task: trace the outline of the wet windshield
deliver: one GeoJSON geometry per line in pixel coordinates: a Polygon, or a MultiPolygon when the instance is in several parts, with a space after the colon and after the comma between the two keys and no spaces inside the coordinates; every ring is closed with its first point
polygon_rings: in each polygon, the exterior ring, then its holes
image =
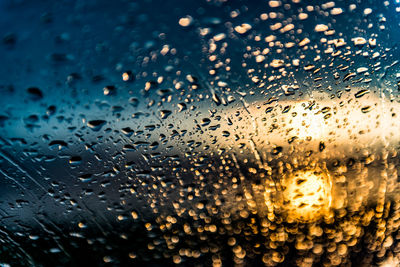
{"type": "Polygon", "coordinates": [[[315,1],[293,0],[247,1],[232,0],[154,1],[128,1],[72,0],[50,1],[4,0],[0,4],[0,266],[205,266],[398,266],[400,259],[400,186],[400,68],[400,4],[398,0],[376,1],[315,1]]]}

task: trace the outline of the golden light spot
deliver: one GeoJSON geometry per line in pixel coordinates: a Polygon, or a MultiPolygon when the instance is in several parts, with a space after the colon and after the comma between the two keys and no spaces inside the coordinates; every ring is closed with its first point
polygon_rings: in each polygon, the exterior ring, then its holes
{"type": "Polygon", "coordinates": [[[137,212],[133,211],[131,213],[132,218],[136,220],[137,218],[138,220],[138,216],[137,212]]]}
{"type": "Polygon", "coordinates": [[[179,25],[183,27],[187,27],[191,25],[193,21],[193,18],[190,16],[185,16],[187,17],[183,17],[179,19],[179,25]]]}
{"type": "Polygon", "coordinates": [[[134,253],[132,251],[130,254],[129,252],[129,257],[132,259],[134,259],[138,256],[134,253]]]}
{"type": "Polygon", "coordinates": [[[252,26],[250,24],[244,23],[240,25],[239,25],[234,28],[237,33],[244,34],[248,31],[252,29],[252,26]]]}
{"type": "Polygon", "coordinates": [[[328,173],[318,167],[312,170],[298,171],[289,175],[282,180],[282,208],[287,217],[287,221],[301,221],[306,222],[315,221],[319,219],[328,212],[331,206],[332,198],[332,184],[331,179],[328,173]]]}
{"type": "Polygon", "coordinates": [[[130,74],[128,72],[124,72],[122,75],[123,82],[124,81],[128,81],[130,78],[130,74]]]}
{"type": "Polygon", "coordinates": [[[328,30],[329,29],[327,25],[323,24],[317,24],[315,27],[315,31],[318,32],[323,32],[328,30]]]}

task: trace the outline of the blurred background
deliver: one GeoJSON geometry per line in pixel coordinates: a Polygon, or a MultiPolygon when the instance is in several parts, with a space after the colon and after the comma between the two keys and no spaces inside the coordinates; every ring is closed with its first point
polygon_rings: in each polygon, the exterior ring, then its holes
{"type": "Polygon", "coordinates": [[[212,266],[398,266],[400,258],[400,197],[399,192],[400,150],[400,72],[399,68],[400,4],[398,0],[376,1],[323,1],[277,0],[264,1],[214,0],[185,1],[71,0],[48,1],[2,0],[0,7],[0,266],[212,266]]]}

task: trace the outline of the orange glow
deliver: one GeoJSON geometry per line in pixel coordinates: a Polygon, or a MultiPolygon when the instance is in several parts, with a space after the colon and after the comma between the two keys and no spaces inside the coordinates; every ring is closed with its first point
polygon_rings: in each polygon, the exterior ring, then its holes
{"type": "Polygon", "coordinates": [[[331,206],[332,198],[332,183],[329,174],[318,168],[312,170],[302,171],[298,171],[289,175],[283,179],[282,184],[282,207],[281,207],[288,217],[288,221],[302,221],[307,222],[314,221],[319,219],[328,212],[331,206]]]}

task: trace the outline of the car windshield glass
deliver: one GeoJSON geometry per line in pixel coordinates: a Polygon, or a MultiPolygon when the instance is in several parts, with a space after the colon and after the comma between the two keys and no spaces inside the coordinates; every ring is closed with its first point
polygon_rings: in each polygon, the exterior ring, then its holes
{"type": "Polygon", "coordinates": [[[185,0],[146,0],[140,1],[108,0],[2,0],[0,7],[0,266],[168,266],[177,264],[191,266],[398,266],[400,259],[400,188],[399,184],[400,166],[400,1],[348,0],[321,1],[291,0],[185,0]]]}

